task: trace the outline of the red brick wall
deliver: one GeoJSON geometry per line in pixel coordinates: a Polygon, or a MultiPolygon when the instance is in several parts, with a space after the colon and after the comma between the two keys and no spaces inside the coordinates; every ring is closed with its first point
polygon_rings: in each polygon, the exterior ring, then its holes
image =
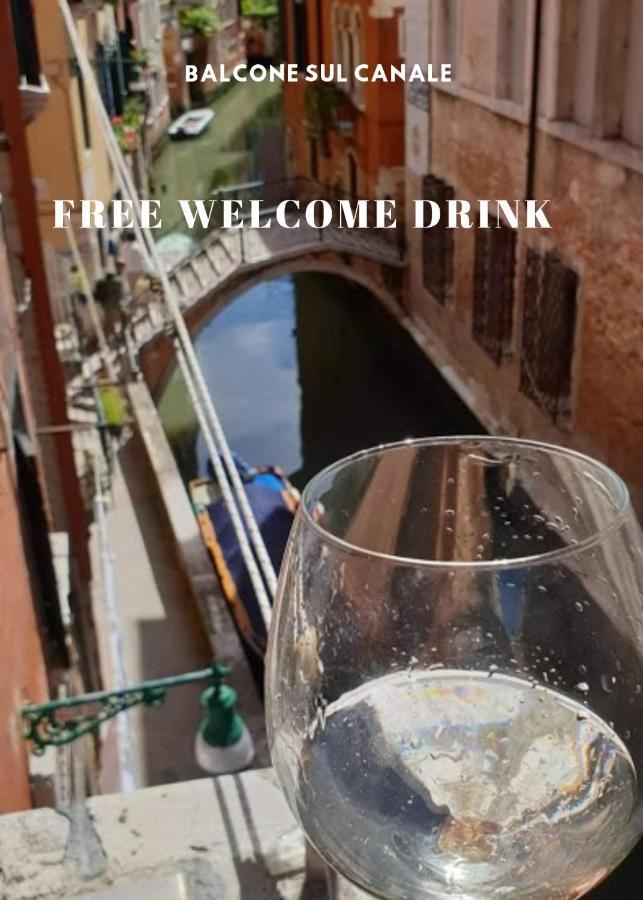
{"type": "MultiPolygon", "coordinates": [[[[379,195],[378,182],[382,169],[402,166],[404,162],[404,84],[400,81],[394,83],[380,82],[366,82],[362,83],[363,99],[362,109],[353,108],[355,127],[352,135],[346,137],[334,131],[329,134],[330,156],[319,155],[319,181],[333,185],[339,182],[344,190],[348,190],[347,171],[347,153],[351,152],[356,159],[358,175],[358,194],[365,197],[379,195]]],[[[372,0],[353,0],[352,5],[360,10],[362,23],[361,62],[372,70],[378,63],[387,66],[400,63],[398,43],[398,17],[382,19],[369,15],[372,0]]],[[[309,176],[308,130],[304,118],[303,97],[308,84],[302,83],[284,85],[284,101],[285,121],[292,133],[294,173],[309,176]]],[[[307,16],[309,63],[330,65],[334,61],[332,26],[331,12],[333,4],[328,0],[322,0],[323,42],[323,60],[319,59],[317,0],[307,0],[307,16]]],[[[291,15],[291,3],[285,3],[288,62],[294,62],[294,31],[291,15]]]]}

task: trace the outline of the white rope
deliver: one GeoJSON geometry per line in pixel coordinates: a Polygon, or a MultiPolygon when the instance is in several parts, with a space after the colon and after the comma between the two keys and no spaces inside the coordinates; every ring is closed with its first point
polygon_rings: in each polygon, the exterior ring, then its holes
{"type": "MultiPolygon", "coordinates": [[[[179,342],[195,388],[192,400],[211,454],[212,463],[216,470],[221,456],[232,488],[231,498],[240,508],[246,529],[271,596],[274,597],[277,579],[262,536],[249,504],[242,482],[206,384],[190,335],[163,264],[152,238],[140,224],[137,192],[130,172],[123,158],[108,117],[93,72],[78,34],[68,0],[59,0],[59,5],[71,44],[87,88],[91,94],[107,145],[108,154],[126,196],[133,201],[133,227],[150,268],[156,272],[161,283],[166,303],[173,320],[179,342]]],[[[262,578],[254,579],[249,568],[249,574],[258,598],[265,590],[262,578]]],[[[271,610],[263,604],[261,609],[264,616],[271,610]]],[[[270,621],[269,614],[265,622],[267,629],[270,621]]],[[[228,508],[232,517],[232,507],[228,508]]]]}
{"type": "Polygon", "coordinates": [[[196,388],[186,358],[180,346],[176,341],[176,352],[178,363],[186,385],[211,457],[216,477],[220,485],[224,501],[228,509],[242,555],[252,581],[264,621],[269,624],[271,616],[271,605],[255,560],[228,481],[225,475],[222,462],[215,445],[211,440],[211,435],[203,416],[203,412],[196,393],[196,388]],[[257,585],[261,585],[261,589],[257,591],[257,585]]]}

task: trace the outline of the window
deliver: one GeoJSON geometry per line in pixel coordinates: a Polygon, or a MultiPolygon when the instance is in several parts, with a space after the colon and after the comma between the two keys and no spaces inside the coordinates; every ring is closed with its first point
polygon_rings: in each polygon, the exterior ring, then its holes
{"type": "Polygon", "coordinates": [[[556,422],[570,413],[571,382],[577,307],[578,275],[551,252],[542,255],[528,248],[525,284],[520,389],[556,422]]]}
{"type": "Polygon", "coordinates": [[[434,52],[438,64],[452,64],[452,78],[456,76],[459,48],[459,0],[438,0],[436,7],[437,16],[434,52]]]}
{"type": "Polygon", "coordinates": [[[91,133],[88,110],[83,78],[81,71],[77,69],[77,80],[79,101],[82,125],[84,145],[85,149],[91,149],[91,133]]]}
{"type": "Polygon", "coordinates": [[[520,103],[524,103],[525,85],[526,44],[527,30],[527,6],[528,0],[502,0],[499,23],[498,72],[498,96],[520,103]]]}
{"type": "Polygon", "coordinates": [[[27,84],[34,86],[41,86],[41,72],[38,48],[31,0],[11,0],[11,9],[19,68],[20,74],[27,84]]]}
{"type": "Polygon", "coordinates": [[[336,66],[342,62],[342,51],[341,18],[341,10],[338,4],[334,4],[332,10],[332,44],[333,62],[336,66]]]}
{"type": "Polygon", "coordinates": [[[425,287],[439,304],[444,305],[453,298],[453,274],[454,230],[447,227],[448,215],[447,201],[454,199],[454,189],[444,181],[432,175],[426,175],[423,181],[423,199],[435,201],[441,208],[440,222],[435,227],[423,229],[423,281],[425,287]]]}
{"type": "Polygon", "coordinates": [[[319,160],[318,143],[316,137],[309,137],[309,166],[310,178],[315,183],[319,181],[319,160]]]}
{"type": "Polygon", "coordinates": [[[511,345],[513,318],[516,231],[498,222],[498,227],[476,230],[473,296],[473,338],[484,349],[497,365],[501,364],[503,357],[511,345]]]}
{"type": "Polygon", "coordinates": [[[356,6],[353,11],[352,33],[353,47],[353,68],[351,72],[352,83],[351,90],[354,100],[358,105],[362,103],[363,97],[363,83],[354,78],[354,69],[358,66],[362,64],[362,21],[359,9],[356,6]]]}
{"type": "Polygon", "coordinates": [[[580,124],[591,128],[594,122],[594,106],[596,90],[600,24],[600,0],[586,0],[576,4],[576,46],[573,101],[573,120],[580,124]]]}
{"type": "Polygon", "coordinates": [[[404,59],[406,55],[406,18],[403,12],[399,15],[398,22],[398,54],[400,58],[404,59]]]}
{"type": "Polygon", "coordinates": [[[117,114],[112,77],[111,65],[108,53],[103,43],[97,42],[95,46],[95,62],[98,85],[105,108],[109,116],[111,117],[117,114]]]}
{"type": "Polygon", "coordinates": [[[293,0],[292,9],[293,13],[294,47],[295,63],[300,71],[305,70],[309,60],[308,47],[306,4],[300,0],[293,0]]]}
{"type": "Polygon", "coordinates": [[[622,139],[638,147],[643,147],[643,105],[641,101],[641,85],[643,81],[643,0],[635,0],[607,5],[600,0],[571,0],[561,6],[561,42],[563,49],[559,63],[558,82],[557,113],[560,118],[569,119],[590,130],[593,135],[606,139],[622,139]]]}
{"type": "Polygon", "coordinates": [[[643,147],[643,99],[642,95],[643,75],[643,0],[631,0],[629,33],[630,37],[628,49],[625,77],[622,128],[622,137],[627,141],[638,147],[643,147]]]}
{"type": "MultiPolygon", "coordinates": [[[[44,499],[41,491],[38,467],[34,448],[27,434],[14,426],[14,439],[20,523],[36,615],[48,669],[69,667],[69,659],[56,575],[53,563],[48,519],[44,499]]],[[[22,417],[22,402],[20,397],[13,414],[22,417]]]]}
{"type": "Polygon", "coordinates": [[[358,197],[358,173],[356,160],[354,154],[351,152],[347,152],[347,178],[349,198],[354,202],[358,197]]]}

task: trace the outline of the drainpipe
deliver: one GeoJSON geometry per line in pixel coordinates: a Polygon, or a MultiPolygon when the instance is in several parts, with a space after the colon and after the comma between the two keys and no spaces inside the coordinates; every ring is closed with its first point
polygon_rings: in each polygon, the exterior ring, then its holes
{"type": "Polygon", "coordinates": [[[537,130],[540,78],[540,64],[541,36],[543,13],[543,5],[542,0],[535,0],[532,72],[531,85],[530,110],[528,133],[526,186],[526,199],[534,199],[534,188],[536,165],[536,152],[537,130]]]}

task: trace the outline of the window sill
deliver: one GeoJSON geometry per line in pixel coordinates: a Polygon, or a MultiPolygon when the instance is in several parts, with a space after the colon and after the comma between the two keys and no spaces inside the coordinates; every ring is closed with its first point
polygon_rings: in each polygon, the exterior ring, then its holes
{"type": "Polygon", "coordinates": [[[500,116],[511,119],[527,126],[529,119],[529,111],[526,105],[507,99],[499,98],[477,92],[456,82],[439,82],[432,85],[433,89],[465,100],[471,103],[484,108],[500,116]]]}
{"type": "Polygon", "coordinates": [[[561,140],[574,145],[592,154],[623,167],[643,174],[643,151],[620,139],[607,139],[595,137],[584,127],[570,121],[558,120],[549,120],[543,118],[539,119],[539,128],[546,133],[561,140]]]}
{"type": "Polygon", "coordinates": [[[44,108],[50,96],[50,89],[47,81],[43,74],[40,78],[40,85],[34,85],[28,83],[22,78],[19,87],[23,117],[23,120],[26,124],[32,122],[44,108]]]}

